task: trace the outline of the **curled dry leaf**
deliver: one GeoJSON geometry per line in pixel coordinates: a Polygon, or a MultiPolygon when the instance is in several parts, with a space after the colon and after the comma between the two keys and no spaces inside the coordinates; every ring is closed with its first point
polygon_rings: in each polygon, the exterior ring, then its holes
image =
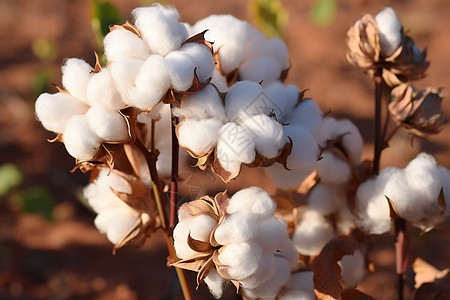
{"type": "Polygon", "coordinates": [[[420,288],[423,284],[427,283],[431,283],[438,279],[441,279],[449,276],[450,268],[447,268],[443,270],[439,270],[422,259],[417,257],[412,264],[412,267],[415,274],[415,287],[416,289],[420,288]]]}

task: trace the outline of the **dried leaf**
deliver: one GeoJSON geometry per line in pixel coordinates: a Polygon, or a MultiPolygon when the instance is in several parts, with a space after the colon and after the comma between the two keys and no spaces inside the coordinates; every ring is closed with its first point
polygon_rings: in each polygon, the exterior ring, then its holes
{"type": "Polygon", "coordinates": [[[194,256],[187,259],[180,260],[172,263],[170,263],[170,266],[178,267],[179,268],[197,272],[199,272],[204,264],[211,258],[211,254],[209,253],[205,254],[201,253],[199,254],[194,256]]]}
{"type": "Polygon", "coordinates": [[[446,204],[443,187],[441,187],[439,195],[437,200],[439,209],[439,215],[441,216],[445,215],[446,211],[446,204]]]}
{"type": "Polygon", "coordinates": [[[211,50],[211,54],[214,54],[213,45],[213,43],[206,40],[205,40],[204,36],[208,29],[205,30],[189,38],[185,41],[183,42],[181,46],[182,46],[187,43],[196,43],[201,44],[206,46],[211,50]]]}
{"type": "Polygon", "coordinates": [[[92,73],[96,73],[100,72],[102,68],[101,66],[99,57],[96,51],[94,51],[95,61],[96,59],[94,70],[90,72],[92,73]]]}
{"type": "Polygon", "coordinates": [[[198,290],[198,288],[201,282],[203,282],[206,277],[207,277],[211,270],[215,268],[214,265],[214,263],[212,257],[210,257],[203,265],[199,271],[197,275],[196,282],[197,280],[197,285],[196,289],[198,290]]]}
{"type": "Polygon", "coordinates": [[[50,143],[59,142],[63,143],[63,135],[64,134],[60,133],[54,138],[52,139],[48,139],[46,140],[50,143]]]}
{"type": "Polygon", "coordinates": [[[344,289],[341,283],[341,270],[337,262],[345,255],[352,255],[358,247],[358,244],[350,238],[345,236],[341,236],[330,240],[324,247],[313,263],[313,270],[314,274],[313,279],[315,292],[318,299],[320,300],[341,299],[341,295],[344,289]]]}
{"type": "Polygon", "coordinates": [[[441,271],[436,268],[420,258],[416,258],[412,264],[412,267],[415,274],[415,287],[416,289],[423,285],[424,283],[428,283],[433,282],[437,279],[440,279],[449,276],[450,268],[445,269],[441,271]]]}
{"type": "Polygon", "coordinates": [[[193,82],[190,88],[187,90],[183,92],[181,92],[179,93],[186,94],[194,94],[198,92],[207,86],[210,82],[212,78],[213,77],[208,78],[205,82],[200,82],[200,81],[197,74],[197,68],[199,67],[195,67],[194,70],[194,75],[193,82]]]}
{"type": "Polygon", "coordinates": [[[393,220],[399,217],[399,214],[394,204],[390,198],[385,195],[385,197],[387,200],[389,207],[390,216],[391,220],[393,220]]]}
{"type": "Polygon", "coordinates": [[[187,239],[187,243],[189,247],[193,250],[197,252],[206,253],[212,252],[215,250],[214,249],[210,244],[210,243],[197,240],[191,237],[190,232],[189,233],[187,239]]]}

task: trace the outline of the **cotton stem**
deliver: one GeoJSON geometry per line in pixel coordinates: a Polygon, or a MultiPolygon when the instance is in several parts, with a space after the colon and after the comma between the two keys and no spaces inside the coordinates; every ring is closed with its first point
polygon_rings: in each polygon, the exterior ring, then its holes
{"type": "Polygon", "coordinates": [[[382,101],[382,73],[381,69],[377,69],[374,76],[375,82],[375,115],[374,138],[374,153],[372,173],[373,175],[377,175],[379,173],[379,169],[381,152],[383,150],[384,138],[381,131],[382,105],[381,107],[382,101]]]}

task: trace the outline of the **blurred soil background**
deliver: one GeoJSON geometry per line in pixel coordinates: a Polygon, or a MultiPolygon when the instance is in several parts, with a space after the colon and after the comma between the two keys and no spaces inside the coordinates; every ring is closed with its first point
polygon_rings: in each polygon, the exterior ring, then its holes
{"type": "MultiPolygon", "coordinates": [[[[56,92],[51,83],[61,86],[61,65],[66,57],[79,57],[93,64],[96,43],[91,24],[91,2],[87,0],[0,0],[0,167],[0,299],[176,299],[176,275],[166,267],[167,254],[163,236],[157,233],[140,248],[126,247],[113,256],[111,243],[94,226],[95,215],[80,202],[82,187],[87,184],[89,176],[78,171],[70,174],[74,161],[66,152],[62,144],[51,144],[46,141],[54,137],[34,119],[34,101],[41,91],[56,92]]],[[[290,15],[283,34],[289,50],[292,65],[287,81],[308,90],[307,96],[313,98],[330,116],[351,118],[360,129],[365,139],[364,158],[372,157],[373,84],[368,77],[347,63],[345,41],[347,29],[366,11],[374,15],[387,5],[393,6],[407,31],[421,48],[427,47],[430,64],[426,78],[417,82],[416,87],[437,86],[450,87],[450,6],[447,0],[374,1],[364,0],[337,0],[336,15],[326,24],[319,24],[310,16],[315,0],[293,1],[283,0],[283,5],[290,15]]],[[[442,132],[426,141],[415,140],[412,145],[408,133],[401,131],[382,156],[381,166],[392,165],[402,167],[420,151],[432,153],[440,164],[450,168],[450,127],[445,125],[442,132]]],[[[393,234],[374,237],[377,247],[371,256],[376,272],[367,275],[358,288],[378,299],[395,299],[396,280],[394,263],[393,234]]],[[[251,21],[248,1],[179,0],[170,2],[179,10],[182,21],[192,23],[211,14],[232,14],[239,18],[251,21]]],[[[441,269],[448,267],[450,260],[450,236],[446,231],[438,229],[411,240],[411,252],[441,269]]],[[[130,13],[133,8],[150,3],[145,1],[124,1],[114,0],[123,20],[131,19],[130,13]]],[[[203,284],[199,290],[199,300],[212,298],[203,284]]],[[[450,103],[447,98],[442,105],[449,119],[450,103]]],[[[236,299],[232,289],[228,289],[226,299],[236,299]]],[[[250,177],[243,173],[244,185],[251,183],[250,177]]],[[[202,186],[201,178],[188,187],[202,186]]],[[[412,274],[409,270],[407,284],[412,285],[412,274]]],[[[412,229],[411,236],[418,236],[419,231],[412,229]]],[[[406,296],[411,295],[407,287],[406,296]]]]}

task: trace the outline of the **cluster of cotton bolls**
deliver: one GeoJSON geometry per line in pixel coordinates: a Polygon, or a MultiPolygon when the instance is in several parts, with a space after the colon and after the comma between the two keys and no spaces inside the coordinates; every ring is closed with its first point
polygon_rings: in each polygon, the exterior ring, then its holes
{"type": "Polygon", "coordinates": [[[101,143],[109,143],[124,142],[130,139],[125,119],[117,110],[125,106],[114,85],[109,69],[94,70],[89,64],[78,58],[67,59],[62,68],[62,83],[65,90],[54,94],[43,93],[39,96],[35,105],[36,115],[46,129],[62,135],[62,139],[69,154],[75,158],[82,160],[89,160],[93,158],[100,147],[101,143]]]}
{"type": "Polygon", "coordinates": [[[450,204],[450,171],[444,167],[438,165],[432,156],[422,152],[403,169],[392,167],[388,167],[382,170],[379,175],[361,184],[357,192],[357,211],[359,215],[359,225],[367,232],[373,234],[381,234],[390,230],[391,224],[390,211],[387,198],[389,198],[399,216],[425,231],[430,230],[440,223],[448,216],[450,204]]]}
{"type": "Polygon", "coordinates": [[[221,297],[225,280],[233,280],[238,282],[248,299],[265,298],[274,298],[278,293],[280,289],[288,280],[292,270],[297,267],[298,255],[289,238],[285,222],[275,217],[276,204],[267,193],[257,187],[251,187],[239,191],[230,198],[225,211],[226,215],[221,222],[207,213],[203,214],[195,210],[196,214],[190,213],[189,202],[184,204],[179,211],[179,222],[174,230],[174,243],[177,256],[183,259],[195,257],[198,253],[189,247],[187,241],[189,236],[196,240],[208,243],[212,240],[218,245],[214,249],[218,252],[217,259],[219,263],[211,270],[205,280],[212,293],[215,297],[221,297]]]}
{"type": "Polygon", "coordinates": [[[169,89],[179,92],[184,92],[189,90],[193,84],[196,74],[200,82],[205,82],[212,77],[215,64],[210,48],[204,44],[193,42],[186,42],[188,38],[188,33],[184,24],[179,22],[179,14],[175,9],[155,4],[150,7],[137,8],[133,12],[135,19],[135,28],[133,25],[115,26],[111,32],[106,35],[104,40],[105,54],[110,64],[111,74],[124,101],[128,105],[144,110],[148,110],[159,103],[169,89]]]}
{"type": "Polygon", "coordinates": [[[95,224],[101,233],[105,233],[110,241],[114,244],[118,244],[133,227],[138,221],[141,216],[139,212],[128,205],[123,201],[113,192],[112,187],[116,192],[131,194],[132,192],[130,184],[119,174],[114,171],[110,173],[109,168],[101,168],[97,177],[94,181],[84,188],[84,195],[92,209],[98,214],[95,220],[95,224]]]}
{"type": "Polygon", "coordinates": [[[308,194],[308,206],[301,214],[300,219],[293,236],[294,243],[298,251],[303,255],[312,256],[318,255],[325,244],[338,234],[349,234],[354,225],[354,217],[347,204],[347,194],[348,184],[351,179],[354,167],[360,162],[363,146],[363,140],[356,126],[347,119],[337,120],[331,117],[325,117],[322,134],[325,141],[323,146],[322,157],[317,163],[316,169],[318,181],[308,194]]]}

